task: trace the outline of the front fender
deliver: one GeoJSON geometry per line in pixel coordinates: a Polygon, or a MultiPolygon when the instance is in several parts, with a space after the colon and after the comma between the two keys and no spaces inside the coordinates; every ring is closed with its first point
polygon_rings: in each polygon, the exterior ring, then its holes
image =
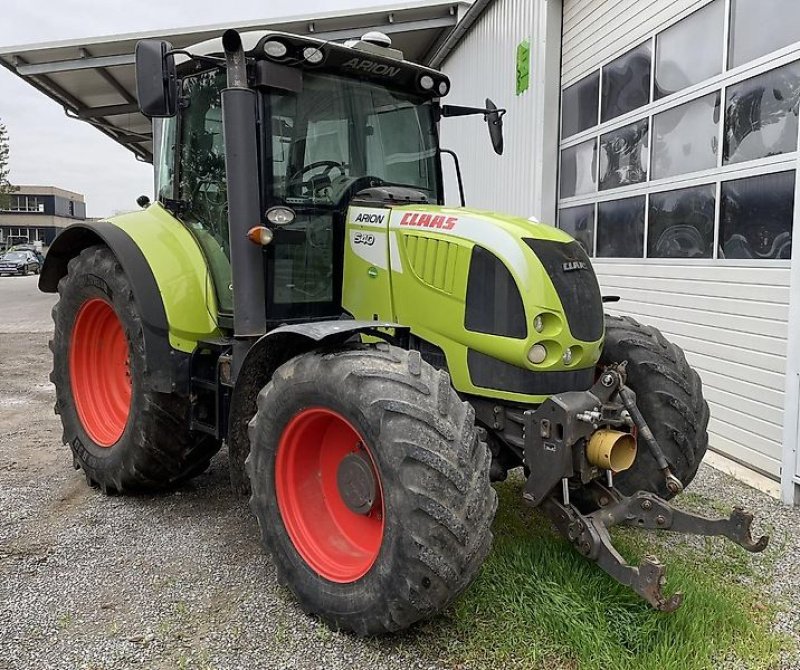
{"type": "Polygon", "coordinates": [[[249,492],[249,483],[244,466],[250,447],[247,427],[256,411],[258,394],[282,364],[294,357],[322,346],[342,344],[357,334],[380,338],[407,348],[410,328],[387,322],[344,320],[332,320],[285,325],[275,329],[258,339],[249,350],[236,376],[229,410],[228,435],[229,463],[232,487],[236,493],[246,496],[249,492]],[[386,329],[394,330],[394,335],[387,335],[386,329]]]}

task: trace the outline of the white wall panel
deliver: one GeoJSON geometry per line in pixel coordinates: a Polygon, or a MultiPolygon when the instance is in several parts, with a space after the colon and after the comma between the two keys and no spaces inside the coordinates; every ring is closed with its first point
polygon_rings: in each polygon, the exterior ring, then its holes
{"type": "MultiPolygon", "coordinates": [[[[555,213],[555,165],[558,125],[560,16],[560,2],[556,0],[495,0],[472,27],[441,68],[452,80],[452,92],[442,102],[446,104],[482,106],[488,96],[499,106],[509,109],[505,119],[505,152],[503,156],[494,155],[482,117],[444,118],[441,123],[442,147],[456,150],[461,160],[468,206],[499,210],[526,217],[533,215],[552,221],[555,213]],[[526,38],[531,44],[530,88],[520,96],[516,96],[516,46],[526,38]]],[[[448,204],[457,204],[457,189],[450,159],[444,156],[448,204]]]]}
{"type": "Polygon", "coordinates": [[[744,266],[661,263],[655,260],[639,263],[596,259],[594,263],[604,295],[621,295],[621,302],[606,304],[609,312],[629,315],[662,330],[666,337],[683,348],[691,365],[700,373],[711,411],[710,448],[776,478],[780,475],[787,342],[790,269],[786,263],[779,267],[748,267],[744,266]]]}

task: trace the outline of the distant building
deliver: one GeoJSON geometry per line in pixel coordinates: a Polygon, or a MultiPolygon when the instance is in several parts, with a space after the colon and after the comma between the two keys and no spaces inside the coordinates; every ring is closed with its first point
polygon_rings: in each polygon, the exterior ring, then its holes
{"type": "Polygon", "coordinates": [[[48,247],[59,232],[74,221],[82,221],[86,219],[86,208],[84,195],[51,186],[19,186],[17,191],[9,197],[8,209],[0,210],[0,248],[23,242],[33,243],[41,242],[43,247],[48,247]]]}

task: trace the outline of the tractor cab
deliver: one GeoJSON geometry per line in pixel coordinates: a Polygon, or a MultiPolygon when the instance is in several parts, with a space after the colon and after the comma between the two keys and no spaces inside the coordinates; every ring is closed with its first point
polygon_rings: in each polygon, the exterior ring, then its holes
{"type": "MultiPolygon", "coordinates": [[[[339,317],[343,310],[342,292],[345,232],[348,208],[361,199],[378,208],[385,202],[443,205],[443,188],[437,125],[443,110],[438,99],[449,91],[450,83],[442,73],[405,61],[382,33],[369,33],[362,39],[340,44],[275,32],[242,34],[243,52],[248,60],[245,84],[255,92],[258,180],[259,216],[250,223],[263,229],[257,238],[265,243],[263,252],[265,316],[268,324],[339,317]]],[[[202,43],[189,52],[172,53],[166,43],[142,42],[138,49],[139,92],[145,113],[162,117],[161,140],[156,159],[157,198],[191,229],[208,259],[221,317],[233,315],[234,305],[228,221],[228,192],[221,92],[227,87],[223,43],[220,39],[202,43]]],[[[482,113],[488,110],[448,107],[443,112],[482,113]]]]}

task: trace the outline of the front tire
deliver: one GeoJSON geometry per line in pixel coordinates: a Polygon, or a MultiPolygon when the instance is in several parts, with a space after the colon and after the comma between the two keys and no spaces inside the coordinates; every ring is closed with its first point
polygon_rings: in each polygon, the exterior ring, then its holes
{"type": "MultiPolygon", "coordinates": [[[[599,365],[606,365],[627,361],[627,385],[636,393],[638,406],[661,448],[674,475],[686,486],[693,480],[708,446],[707,426],[709,419],[709,408],[703,397],[701,381],[696,371],[689,365],[681,348],[670,342],[655,328],[643,325],[631,318],[606,315],[606,339],[599,365]]],[[[628,496],[640,490],[652,492],[667,500],[675,495],[666,488],[665,480],[647,446],[641,443],[633,466],[628,470],[617,474],[614,479],[615,485],[628,496]]]]}
{"type": "Polygon", "coordinates": [[[189,399],[175,394],[162,394],[147,389],[146,379],[149,369],[144,346],[142,324],[129,281],[113,253],[107,247],[95,246],[86,249],[69,261],[67,274],[58,282],[59,301],[53,309],[54,337],[50,342],[54,363],[51,379],[56,388],[56,413],[60,415],[64,430],[62,440],[72,448],[75,466],[83,469],[89,482],[105,491],[123,492],[164,488],[201,472],[220,445],[209,436],[189,432],[189,399]]]}
{"type": "Polygon", "coordinates": [[[280,367],[258,397],[258,412],[250,424],[251,449],[246,463],[252,489],[251,506],[258,520],[263,544],[274,560],[280,581],[291,589],[306,612],[320,616],[331,627],[367,636],[400,630],[443,609],[472,582],[490,548],[496,495],[489,482],[489,451],[477,436],[472,408],[458,398],[447,375],[422,361],[418,352],[380,345],[374,347],[358,346],[333,352],[313,352],[296,357],[280,367]]]}

